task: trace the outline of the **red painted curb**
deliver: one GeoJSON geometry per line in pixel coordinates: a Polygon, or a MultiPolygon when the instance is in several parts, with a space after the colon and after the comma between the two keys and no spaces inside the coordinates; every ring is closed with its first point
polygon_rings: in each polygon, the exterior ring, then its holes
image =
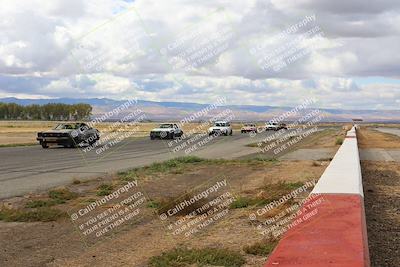
{"type": "Polygon", "coordinates": [[[299,214],[294,221],[300,220],[300,223],[287,231],[273,252],[268,259],[264,267],[278,266],[287,267],[291,266],[324,267],[368,267],[370,266],[363,200],[362,196],[355,194],[320,194],[304,203],[299,214]]]}

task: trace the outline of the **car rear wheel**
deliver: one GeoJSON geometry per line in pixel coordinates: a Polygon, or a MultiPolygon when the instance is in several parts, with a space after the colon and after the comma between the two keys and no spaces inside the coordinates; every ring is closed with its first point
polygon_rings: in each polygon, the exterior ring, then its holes
{"type": "Polygon", "coordinates": [[[46,142],[42,142],[41,144],[42,148],[46,149],[47,148],[49,147],[47,143],[46,142]]]}
{"type": "Polygon", "coordinates": [[[88,142],[89,146],[90,146],[94,145],[97,141],[98,140],[100,139],[96,136],[93,136],[93,138],[88,140],[90,141],[88,142]]]}
{"type": "Polygon", "coordinates": [[[72,142],[67,146],[70,148],[75,148],[75,144],[76,143],[72,142]]]}

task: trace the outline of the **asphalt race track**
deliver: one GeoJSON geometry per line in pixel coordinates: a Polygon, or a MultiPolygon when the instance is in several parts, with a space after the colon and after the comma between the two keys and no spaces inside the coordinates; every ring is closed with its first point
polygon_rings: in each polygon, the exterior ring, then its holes
{"type": "MultiPolygon", "coordinates": [[[[50,147],[49,149],[42,149],[41,146],[13,147],[0,148],[0,199],[20,195],[70,183],[74,179],[89,179],[122,170],[147,165],[157,161],[163,161],[178,156],[186,155],[184,149],[173,153],[174,146],[168,147],[168,140],[151,140],[147,137],[123,140],[117,145],[97,154],[95,149],[86,152],[81,148],[50,147]]],[[[189,154],[205,158],[236,158],[257,152],[258,148],[245,146],[246,144],[255,143],[274,133],[270,131],[258,134],[254,137],[236,132],[231,136],[219,136],[199,147],[189,154]]]]}

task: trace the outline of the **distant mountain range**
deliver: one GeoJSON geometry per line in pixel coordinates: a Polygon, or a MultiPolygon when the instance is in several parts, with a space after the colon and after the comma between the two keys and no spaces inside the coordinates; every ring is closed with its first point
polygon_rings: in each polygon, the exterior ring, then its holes
{"type": "MultiPolygon", "coordinates": [[[[193,114],[209,106],[209,104],[188,103],[178,102],[159,102],[142,100],[138,100],[136,106],[132,106],[110,119],[113,120],[119,119],[136,109],[140,109],[145,113],[148,120],[153,120],[157,121],[166,120],[180,120],[193,114]]],[[[348,122],[353,118],[362,119],[369,122],[400,122],[400,110],[355,110],[333,109],[321,109],[315,107],[311,107],[303,112],[307,112],[315,109],[319,109],[324,115],[323,121],[338,122],[348,122]]],[[[201,117],[200,119],[206,119],[223,111],[223,110],[230,109],[234,115],[234,121],[266,121],[293,109],[290,107],[258,106],[256,105],[225,105],[211,111],[208,116],[201,117]]],[[[20,99],[11,97],[9,98],[0,98],[0,102],[11,103],[16,103],[22,105],[56,103],[74,104],[79,103],[87,103],[93,106],[93,117],[98,117],[107,112],[127,102],[127,100],[116,100],[104,98],[83,98],[79,99],[71,98],[45,99],[20,99]]],[[[294,119],[296,116],[288,119],[294,119]]]]}

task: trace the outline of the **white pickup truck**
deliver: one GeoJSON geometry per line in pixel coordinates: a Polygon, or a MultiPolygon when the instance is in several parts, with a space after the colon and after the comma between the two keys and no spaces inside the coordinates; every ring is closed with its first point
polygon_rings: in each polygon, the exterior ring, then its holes
{"type": "Polygon", "coordinates": [[[184,134],[183,133],[182,129],[175,123],[163,123],[158,126],[158,128],[151,129],[150,135],[150,139],[152,139],[152,140],[156,138],[165,139],[163,138],[169,139],[173,139],[176,137],[180,137],[184,134]]]}
{"type": "Polygon", "coordinates": [[[233,133],[230,123],[225,121],[216,121],[213,126],[208,129],[208,134],[211,135],[215,134],[218,135],[232,135],[233,133]]]}

